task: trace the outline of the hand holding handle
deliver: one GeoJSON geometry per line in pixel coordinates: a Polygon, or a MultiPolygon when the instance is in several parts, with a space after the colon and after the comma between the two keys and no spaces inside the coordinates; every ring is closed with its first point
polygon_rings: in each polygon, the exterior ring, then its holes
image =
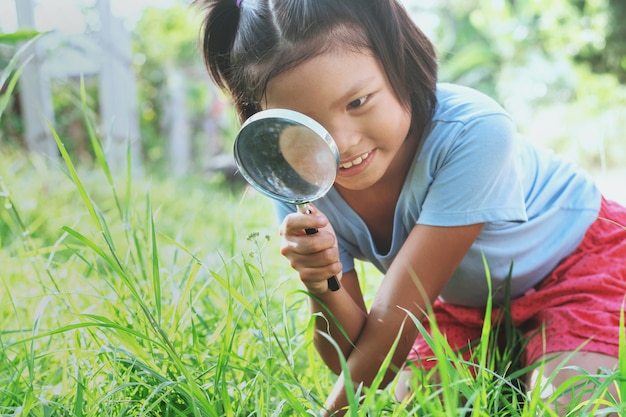
{"type": "MultiPolygon", "coordinates": [[[[336,276],[333,276],[327,279],[329,289],[334,292],[340,289],[340,285],[338,280],[336,276]]],[[[311,212],[306,203],[302,205],[297,205],[299,211],[303,213],[310,214],[311,212]]],[[[310,228],[305,230],[306,235],[310,235],[318,233],[318,229],[314,228],[310,228]]]]}

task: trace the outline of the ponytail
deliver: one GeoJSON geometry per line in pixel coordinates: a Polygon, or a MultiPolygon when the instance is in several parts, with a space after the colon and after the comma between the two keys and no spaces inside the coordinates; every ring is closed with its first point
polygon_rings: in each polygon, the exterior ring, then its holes
{"type": "Polygon", "coordinates": [[[259,64],[261,54],[276,45],[277,37],[273,25],[272,15],[268,7],[267,0],[195,0],[195,4],[205,5],[206,15],[201,30],[202,51],[204,62],[211,78],[219,87],[230,95],[234,102],[237,111],[242,122],[254,114],[261,110],[259,103],[260,95],[257,89],[258,80],[250,79],[249,72],[259,64]]]}
{"type": "Polygon", "coordinates": [[[231,54],[237,33],[241,13],[240,0],[198,0],[194,3],[199,3],[204,5],[207,11],[202,27],[202,49],[203,59],[210,76],[217,86],[223,89],[229,89],[232,71],[231,62],[231,54]]]}

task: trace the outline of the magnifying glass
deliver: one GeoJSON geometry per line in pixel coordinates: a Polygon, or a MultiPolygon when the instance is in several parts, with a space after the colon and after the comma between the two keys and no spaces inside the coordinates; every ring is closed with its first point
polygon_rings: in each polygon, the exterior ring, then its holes
{"type": "MultiPolygon", "coordinates": [[[[263,194],[277,200],[296,205],[301,213],[310,213],[308,203],[316,200],[325,195],[332,186],[336,177],[340,161],[338,149],[329,133],[315,120],[301,113],[285,109],[269,109],[257,113],[245,121],[236,137],[234,147],[234,157],[239,170],[248,183],[263,194]]],[[[327,279],[330,291],[337,291],[340,287],[338,279],[334,276],[327,279]]],[[[305,229],[307,234],[316,234],[318,229],[305,229]]]]}

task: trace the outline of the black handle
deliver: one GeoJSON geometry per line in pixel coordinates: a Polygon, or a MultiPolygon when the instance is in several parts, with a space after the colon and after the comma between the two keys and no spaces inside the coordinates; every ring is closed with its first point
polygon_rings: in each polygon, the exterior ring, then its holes
{"type": "MultiPolygon", "coordinates": [[[[336,276],[331,277],[327,279],[329,289],[334,292],[340,289],[340,285],[338,280],[336,276]]],[[[318,229],[314,228],[309,228],[304,230],[307,235],[310,235],[318,233],[318,229]]]]}

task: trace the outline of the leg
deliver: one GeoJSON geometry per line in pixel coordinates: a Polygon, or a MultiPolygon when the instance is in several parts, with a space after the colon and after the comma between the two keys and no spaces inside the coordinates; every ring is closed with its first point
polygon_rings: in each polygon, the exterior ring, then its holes
{"type": "MultiPolygon", "coordinates": [[[[411,394],[416,375],[412,369],[405,369],[400,371],[396,377],[396,384],[394,394],[396,400],[400,402],[407,398],[411,394]]],[[[416,372],[421,372],[420,379],[417,384],[418,387],[423,384],[434,385],[440,385],[441,383],[439,373],[426,370],[419,370],[416,372]]]]}
{"type": "MultiPolygon", "coordinates": [[[[538,391],[542,401],[548,401],[553,393],[568,380],[582,374],[576,368],[580,368],[592,375],[600,374],[605,369],[611,371],[616,369],[618,365],[618,359],[609,355],[592,352],[575,352],[566,363],[562,363],[564,359],[570,356],[572,352],[559,352],[545,355],[534,362],[541,365],[527,375],[527,385],[530,393],[539,385],[538,391]],[[556,375],[549,383],[548,381],[552,375],[556,375]]],[[[578,404],[590,398],[596,392],[596,388],[592,381],[588,383],[574,386],[571,391],[567,391],[556,399],[551,399],[555,411],[560,415],[565,415],[572,404],[578,404]]],[[[609,391],[610,396],[617,398],[617,388],[615,384],[611,384],[609,391]]],[[[605,399],[611,401],[609,397],[605,395],[605,399]]]]}
{"type": "Polygon", "coordinates": [[[397,401],[403,401],[410,393],[410,383],[414,375],[413,371],[405,369],[398,374],[396,383],[395,392],[395,397],[397,401]]]}
{"type": "MultiPolygon", "coordinates": [[[[471,352],[467,349],[470,342],[480,338],[484,319],[484,307],[468,307],[449,304],[437,300],[432,304],[433,315],[422,322],[427,332],[432,335],[431,330],[431,321],[436,323],[439,330],[444,336],[449,346],[455,351],[463,351],[464,360],[470,360],[471,352]]],[[[428,377],[428,384],[440,384],[440,379],[437,372],[432,372],[435,365],[435,355],[431,347],[421,334],[415,341],[412,349],[407,358],[407,363],[413,363],[418,369],[419,376],[425,381],[428,377]]],[[[413,370],[407,367],[399,372],[396,378],[394,395],[399,402],[404,399],[411,393],[411,384],[416,376],[413,370]]]]}
{"type": "MultiPolygon", "coordinates": [[[[620,333],[624,331],[620,324],[620,314],[624,307],[624,296],[626,292],[626,227],[626,208],[604,200],[597,220],[590,226],[578,248],[567,257],[531,292],[512,303],[521,323],[528,331],[526,336],[534,335],[526,345],[525,364],[544,364],[543,373],[539,367],[526,377],[530,392],[538,386],[537,392],[545,402],[557,389],[572,385],[572,378],[584,374],[595,375],[601,373],[601,369],[615,370],[618,363],[620,333]],[[544,361],[556,355],[550,352],[561,354],[552,361],[544,361]],[[554,378],[549,385],[547,381],[553,374],[554,378]],[[561,361],[568,358],[568,362],[561,366],[561,361]]],[[[591,379],[582,378],[581,385],[571,392],[565,392],[559,399],[551,398],[555,408],[562,416],[572,403],[577,404],[595,394],[597,390],[591,379]]],[[[610,397],[617,398],[617,389],[614,383],[607,391],[605,398],[609,403],[616,404],[610,397]]]]}

